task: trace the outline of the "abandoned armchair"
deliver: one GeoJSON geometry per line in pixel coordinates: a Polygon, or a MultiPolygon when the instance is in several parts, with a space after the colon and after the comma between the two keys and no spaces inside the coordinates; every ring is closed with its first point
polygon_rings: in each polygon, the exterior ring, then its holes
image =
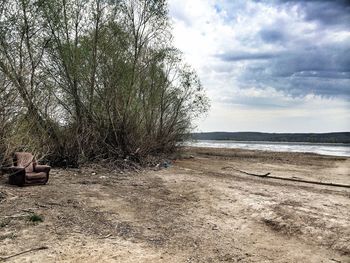
{"type": "Polygon", "coordinates": [[[15,152],[13,160],[13,166],[9,167],[3,167],[1,172],[9,174],[9,183],[13,185],[23,186],[30,185],[37,185],[46,184],[49,178],[49,174],[51,167],[46,165],[38,165],[34,157],[31,153],[27,152],[15,152]]]}

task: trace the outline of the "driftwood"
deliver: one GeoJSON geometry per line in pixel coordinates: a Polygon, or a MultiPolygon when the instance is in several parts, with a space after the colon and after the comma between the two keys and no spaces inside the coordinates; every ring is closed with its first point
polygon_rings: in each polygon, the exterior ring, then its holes
{"type": "Polygon", "coordinates": [[[225,166],[227,167],[223,167],[222,170],[226,170],[229,169],[243,173],[248,175],[260,177],[267,178],[282,180],[298,182],[320,185],[337,187],[350,188],[350,185],[341,184],[335,183],[330,183],[314,181],[307,180],[296,178],[288,178],[273,176],[269,175],[272,173],[260,174],[249,173],[230,166],[225,166]]]}
{"type": "Polygon", "coordinates": [[[249,175],[260,177],[266,177],[271,174],[269,172],[265,174],[259,174],[249,173],[238,169],[234,169],[236,168],[229,166],[225,166],[227,167],[223,167],[222,170],[225,170],[229,169],[237,171],[241,173],[243,173],[249,175]]]}
{"type": "Polygon", "coordinates": [[[106,239],[112,236],[112,234],[108,234],[108,235],[101,237],[98,238],[100,239],[106,239]]]}
{"type": "Polygon", "coordinates": [[[320,185],[329,186],[337,187],[350,188],[350,185],[341,184],[335,183],[330,183],[314,181],[305,180],[301,179],[287,178],[272,176],[268,176],[268,178],[279,179],[281,180],[292,181],[305,183],[312,184],[320,185]]]}
{"type": "Polygon", "coordinates": [[[27,253],[40,250],[48,249],[48,247],[46,246],[43,246],[35,248],[20,252],[16,254],[11,255],[6,257],[0,257],[0,261],[5,261],[11,258],[27,253]]]}

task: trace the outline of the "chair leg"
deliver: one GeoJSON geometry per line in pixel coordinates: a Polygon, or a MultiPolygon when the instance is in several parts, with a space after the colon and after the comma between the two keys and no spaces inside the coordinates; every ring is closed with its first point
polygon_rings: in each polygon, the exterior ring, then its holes
{"type": "Polygon", "coordinates": [[[49,172],[47,172],[47,175],[46,180],[44,184],[46,185],[49,179],[49,172]]]}

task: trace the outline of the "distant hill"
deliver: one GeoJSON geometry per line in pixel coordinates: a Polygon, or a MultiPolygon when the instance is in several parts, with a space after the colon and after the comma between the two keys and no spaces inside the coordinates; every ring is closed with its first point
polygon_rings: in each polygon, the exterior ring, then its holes
{"type": "Polygon", "coordinates": [[[350,132],[319,133],[271,133],[249,132],[206,132],[202,133],[192,133],[191,135],[192,139],[199,140],[223,140],[246,141],[264,141],[287,142],[300,142],[323,143],[350,143],[350,132]]]}

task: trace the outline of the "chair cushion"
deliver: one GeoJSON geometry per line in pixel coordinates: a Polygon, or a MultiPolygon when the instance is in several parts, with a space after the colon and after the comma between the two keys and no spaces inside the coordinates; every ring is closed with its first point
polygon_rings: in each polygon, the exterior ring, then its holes
{"type": "Polygon", "coordinates": [[[20,167],[25,168],[26,173],[30,173],[34,171],[33,163],[35,160],[34,161],[34,157],[31,153],[27,152],[17,152],[16,151],[15,156],[17,162],[17,166],[20,167]]]}
{"type": "Polygon", "coordinates": [[[34,173],[36,172],[29,172],[31,173],[26,173],[26,180],[34,180],[45,179],[47,178],[47,174],[44,172],[34,173]]]}

